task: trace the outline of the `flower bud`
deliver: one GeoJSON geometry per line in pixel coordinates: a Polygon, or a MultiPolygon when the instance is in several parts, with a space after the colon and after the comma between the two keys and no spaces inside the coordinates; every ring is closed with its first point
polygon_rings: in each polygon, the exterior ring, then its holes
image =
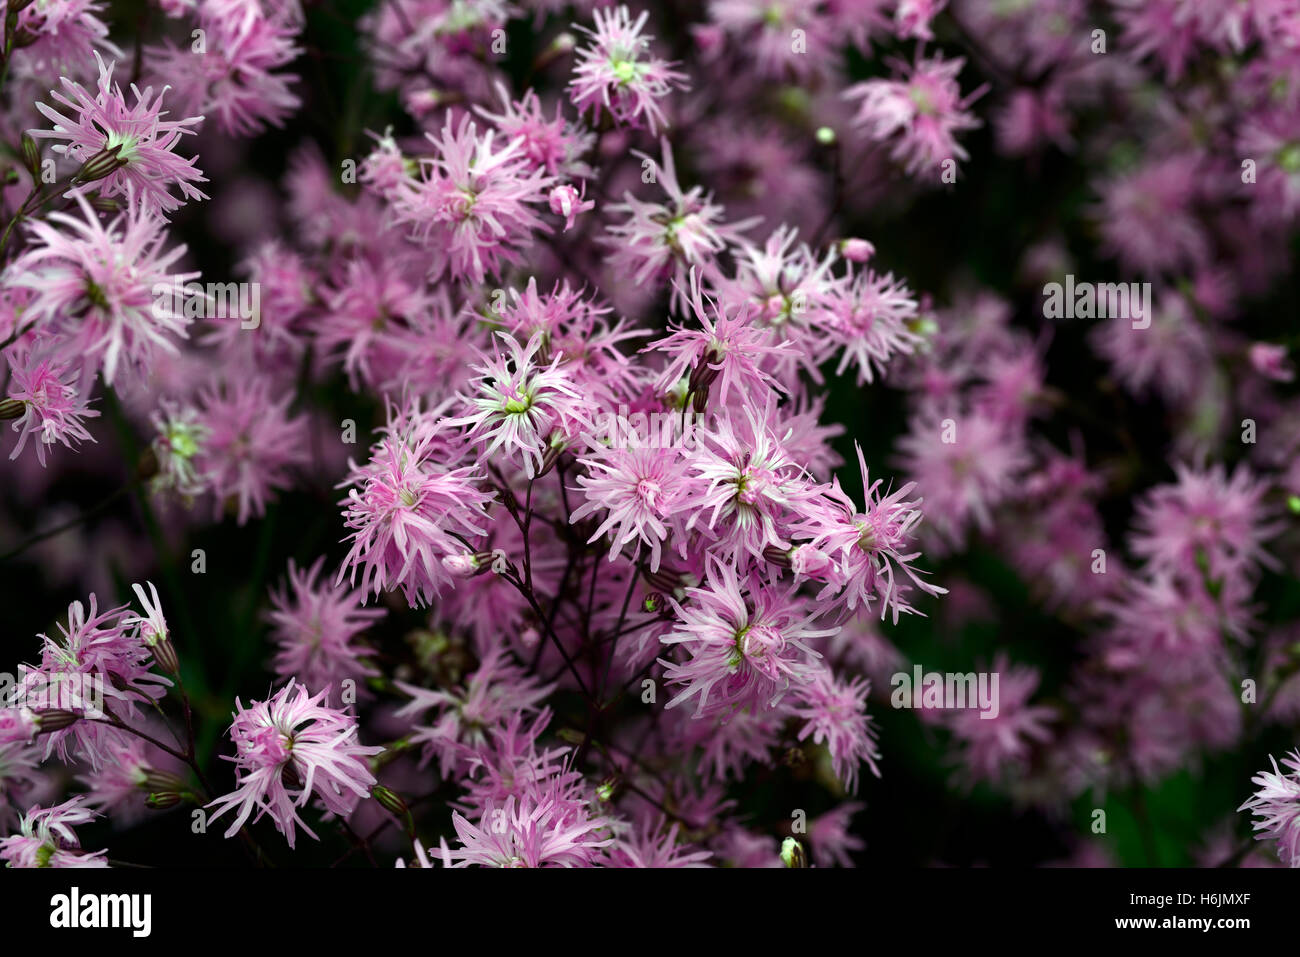
{"type": "Polygon", "coordinates": [[[807,544],[802,544],[793,549],[790,555],[790,567],[800,576],[816,578],[825,578],[832,565],[832,559],[822,551],[807,544]]]}
{"type": "Polygon", "coordinates": [[[455,578],[472,578],[483,570],[483,566],[474,553],[466,552],[444,556],[441,560],[442,567],[455,578]]]}
{"type": "Polygon", "coordinates": [[[621,789],[622,782],[620,776],[616,774],[606,778],[596,786],[596,795],[598,800],[603,803],[608,803],[614,800],[618,795],[621,789]]]}
{"type": "Polygon", "coordinates": [[[402,823],[408,836],[413,836],[415,832],[414,820],[409,808],[405,801],[396,793],[381,785],[375,785],[371,791],[371,795],[381,807],[402,823]]]}
{"type": "Polygon", "coordinates": [[[1274,381],[1283,382],[1290,382],[1295,376],[1294,370],[1287,360],[1287,351],[1286,346],[1256,341],[1249,349],[1249,358],[1254,369],[1261,375],[1274,381]]]}
{"type": "Polygon", "coordinates": [[[542,458],[541,465],[535,477],[540,478],[549,473],[565,450],[566,444],[559,432],[553,434],[542,458]]]}
{"type": "Polygon", "coordinates": [[[0,420],[11,420],[20,418],[24,414],[26,407],[26,402],[19,399],[7,398],[0,401],[0,420]]]}
{"type": "Polygon", "coordinates": [[[857,263],[865,263],[874,255],[875,249],[871,242],[858,238],[847,238],[840,241],[839,248],[845,259],[857,263]]]}
{"type": "Polygon", "coordinates": [[[80,720],[82,716],[77,713],[62,709],[45,709],[34,712],[38,733],[47,733],[59,731],[70,726],[80,720]]]}
{"type": "Polygon", "coordinates": [[[165,674],[176,676],[180,672],[178,656],[172,643],[167,635],[148,634],[143,636],[144,643],[150,648],[155,661],[165,674]]]}
{"type": "Polygon", "coordinates": [[[41,159],[39,146],[30,133],[24,132],[21,138],[22,161],[25,167],[35,180],[39,178],[41,159]]]}
{"type": "Polygon", "coordinates": [[[101,150],[87,159],[71,179],[74,184],[83,184],[103,179],[127,164],[127,160],[119,156],[119,147],[115,147],[101,150]]]}
{"type": "Polygon", "coordinates": [[[721,361],[722,356],[715,356],[711,351],[700,357],[693,367],[688,382],[688,389],[692,392],[708,391],[709,387],[718,376],[720,370],[714,367],[714,363],[721,361]]]}
{"type": "Polygon", "coordinates": [[[783,862],[787,868],[807,868],[808,864],[803,848],[799,841],[792,837],[786,837],[783,842],[780,853],[783,862]]]}
{"type": "Polygon", "coordinates": [[[763,557],[768,563],[779,567],[787,569],[791,567],[791,559],[792,551],[769,545],[764,548],[763,557]]]}

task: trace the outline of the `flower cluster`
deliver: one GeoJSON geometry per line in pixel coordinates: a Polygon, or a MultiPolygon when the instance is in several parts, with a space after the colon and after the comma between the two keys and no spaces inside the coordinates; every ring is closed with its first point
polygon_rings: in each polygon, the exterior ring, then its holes
{"type": "MultiPolygon", "coordinates": [[[[1061,856],[1167,864],[1071,827],[1063,808],[1156,788],[1173,775],[1262,766],[1266,744],[1299,728],[1300,404],[1293,365],[1296,237],[1300,208],[1300,7],[1289,2],[878,0],[715,0],[701,5],[489,0],[367,0],[353,24],[329,6],[289,0],[150,0],[131,23],[97,0],[10,2],[0,41],[0,417],[11,445],[0,461],[0,566],[13,587],[57,596],[15,607],[12,628],[41,634],[0,701],[0,859],[12,866],[105,866],[96,817],[123,828],[182,807],[227,836],[192,852],[198,859],[462,867],[849,866],[871,860],[890,815],[952,815],[972,791],[1050,820],[1061,856]]],[[[1206,860],[1300,864],[1300,751],[1205,821],[1206,860]]],[[[917,840],[916,863],[965,863],[962,848],[917,840]]]]}

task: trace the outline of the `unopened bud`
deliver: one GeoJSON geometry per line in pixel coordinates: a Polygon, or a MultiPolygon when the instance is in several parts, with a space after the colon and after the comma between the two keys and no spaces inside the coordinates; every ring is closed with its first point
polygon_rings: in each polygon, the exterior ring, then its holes
{"type": "Polygon", "coordinates": [[[552,437],[547,449],[543,456],[540,468],[535,477],[540,478],[549,473],[565,449],[565,444],[562,437],[557,433],[552,437]]]}
{"type": "Polygon", "coordinates": [[[127,164],[127,160],[119,156],[120,147],[115,146],[111,148],[101,150],[86,160],[72,178],[73,184],[83,184],[103,179],[127,164]]]}
{"type": "Polygon", "coordinates": [[[383,786],[377,785],[372,788],[371,795],[381,807],[387,811],[403,825],[408,836],[414,835],[415,829],[413,817],[407,804],[398,794],[383,786]]]}
{"type": "Polygon", "coordinates": [[[780,854],[783,862],[787,868],[804,868],[808,866],[804,851],[799,841],[792,837],[786,837],[783,842],[780,854]]]}
{"type": "Polygon", "coordinates": [[[154,659],[164,673],[175,676],[180,672],[179,661],[174,646],[166,635],[145,636],[145,643],[151,650],[154,659]]]}
{"type": "Polygon", "coordinates": [[[70,726],[78,721],[82,716],[77,713],[62,709],[46,709],[34,712],[37,729],[41,733],[47,733],[59,731],[70,726]]]}
{"type": "Polygon", "coordinates": [[[938,330],[938,323],[930,316],[926,315],[922,315],[913,318],[907,321],[906,325],[909,331],[917,335],[927,338],[932,337],[938,330]]]}
{"type": "Polygon", "coordinates": [[[596,786],[596,795],[598,800],[603,803],[608,803],[614,800],[621,789],[621,778],[617,775],[611,775],[596,786]]]}
{"type": "Polygon", "coordinates": [[[444,556],[441,561],[443,568],[455,578],[470,578],[488,570],[492,558],[491,553],[482,553],[478,554],[467,552],[444,556]],[[480,554],[486,554],[486,558],[480,558],[480,554]]]}
{"type": "Polygon", "coordinates": [[[802,544],[793,549],[790,553],[790,566],[797,575],[816,578],[825,578],[833,563],[829,555],[807,544],[802,544]]]}
{"type": "Polygon", "coordinates": [[[30,133],[24,132],[21,138],[22,163],[35,180],[39,177],[41,159],[39,147],[35,139],[30,133]]]}
{"type": "Polygon", "coordinates": [[[764,559],[770,564],[787,569],[791,567],[791,550],[769,545],[764,548],[763,555],[764,559]]]}
{"type": "Polygon", "coordinates": [[[688,389],[693,392],[706,392],[721,371],[713,365],[713,361],[720,361],[721,357],[715,357],[711,351],[700,358],[692,369],[688,382],[688,389]]]}
{"type": "Polygon", "coordinates": [[[839,246],[840,252],[848,261],[859,263],[865,263],[874,255],[875,251],[873,244],[860,238],[849,238],[841,240],[839,246]]]}
{"type": "Polygon", "coordinates": [[[692,411],[697,414],[704,415],[707,410],[709,395],[707,388],[702,391],[699,391],[694,394],[692,404],[692,411]]]}

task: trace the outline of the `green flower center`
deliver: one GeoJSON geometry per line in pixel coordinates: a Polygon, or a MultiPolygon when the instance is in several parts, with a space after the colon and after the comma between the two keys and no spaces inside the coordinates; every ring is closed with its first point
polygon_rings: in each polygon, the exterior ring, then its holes
{"type": "Polygon", "coordinates": [[[611,61],[611,69],[619,85],[627,85],[636,79],[639,73],[638,65],[634,61],[630,60],[621,59],[611,61]]]}

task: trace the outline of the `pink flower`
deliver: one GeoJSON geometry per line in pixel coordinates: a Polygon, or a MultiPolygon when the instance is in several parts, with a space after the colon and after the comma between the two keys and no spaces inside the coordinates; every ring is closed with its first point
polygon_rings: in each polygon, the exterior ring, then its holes
{"type": "Polygon", "coordinates": [[[909,37],[927,41],[934,39],[929,25],[933,18],[947,5],[947,0],[900,0],[895,15],[896,28],[900,37],[909,37]]]}
{"type": "Polygon", "coordinates": [[[315,796],[332,814],[351,814],[357,798],[366,799],[376,781],[366,759],[385,750],[378,746],[361,746],[357,741],[356,718],[321,704],[329,689],[313,695],[292,680],[266,702],[253,702],[247,709],[236,699],[237,710],[230,731],[237,752],[230,760],[236,764],[236,790],[206,805],[216,809],[209,818],[210,823],[234,808],[236,816],[224,836],[229,838],[240,830],[256,809],[255,822],[268,814],[292,849],[298,824],[313,838],[317,837],[297,814],[315,796]]]}
{"type": "Polygon", "coordinates": [[[866,263],[875,253],[875,246],[868,241],[858,238],[848,238],[841,241],[839,245],[840,252],[847,261],[861,264],[866,263]]]}
{"type": "Polygon", "coordinates": [[[809,683],[795,691],[794,715],[805,720],[797,738],[802,741],[811,736],[815,744],[826,743],[831,756],[833,770],[850,793],[857,793],[859,766],[865,763],[874,776],[881,776],[876,761],[880,756],[871,719],[865,712],[870,683],[859,676],[849,680],[837,679],[828,667],[822,666],[815,670],[809,683]]]}
{"type": "Polygon", "coordinates": [[[609,559],[613,561],[628,542],[637,542],[633,557],[639,557],[642,543],[650,548],[650,572],[658,571],[662,548],[676,523],[673,519],[676,508],[689,488],[679,448],[631,448],[613,448],[593,453],[581,460],[590,475],[579,475],[577,481],[587,500],[572,512],[571,521],[576,522],[600,510],[608,510],[605,520],[593,533],[589,541],[594,541],[613,529],[609,559]]]}
{"type": "Polygon", "coordinates": [[[598,850],[612,843],[612,838],[602,836],[606,832],[603,819],[590,817],[581,803],[543,792],[535,796],[530,794],[507,798],[500,807],[489,803],[484,809],[478,825],[474,825],[459,813],[453,813],[452,820],[460,846],[452,849],[450,855],[458,867],[477,866],[518,868],[591,866],[598,850]]]}
{"type": "Polygon", "coordinates": [[[636,828],[634,832],[620,837],[607,849],[608,859],[604,866],[628,868],[697,868],[710,866],[704,862],[713,856],[712,852],[696,848],[682,840],[680,823],[674,823],[667,827],[662,820],[648,823],[636,828]]]}
{"type": "Polygon", "coordinates": [[[175,95],[187,111],[200,112],[213,120],[219,130],[228,135],[250,137],[269,126],[281,126],[284,120],[302,104],[300,98],[289,89],[297,77],[276,71],[296,58],[302,50],[293,42],[302,24],[294,25],[291,19],[262,15],[261,4],[240,4],[225,17],[206,2],[200,12],[200,26],[204,33],[203,47],[197,50],[188,38],[181,46],[165,41],[163,46],[148,49],[147,59],[155,76],[166,79],[175,89],[175,95]]]}
{"type": "Polygon", "coordinates": [[[1293,751],[1290,755],[1284,756],[1282,764],[1288,771],[1280,770],[1276,759],[1271,758],[1273,772],[1262,771],[1250,780],[1258,789],[1237,811],[1249,810],[1256,818],[1254,825],[1257,840],[1276,840],[1279,858],[1293,868],[1300,867],[1300,751],[1293,751]]]}
{"type": "Polygon", "coordinates": [[[640,35],[649,15],[644,11],[633,21],[626,5],[611,9],[598,9],[593,12],[595,29],[575,25],[577,29],[591,38],[591,44],[577,51],[579,61],[569,85],[571,100],[581,114],[590,111],[598,117],[602,107],[619,123],[638,127],[644,124],[652,135],[666,122],[660,103],[673,89],[686,89],[688,77],[672,69],[676,65],[649,55],[651,37],[640,35]]]}
{"type": "Polygon", "coordinates": [[[163,254],[164,223],[141,204],[132,203],[105,228],[83,196],[76,196],[84,221],[60,212],[30,222],[34,243],[11,267],[10,283],[36,293],[23,318],[58,336],[65,355],[103,361],[105,383],[113,384],[123,359],[142,372],[156,351],[177,352],[172,338],[184,338],[189,320],[167,303],[156,298],[155,288],[198,278],[198,272],[172,276],[168,270],[187,251],[183,244],[163,254]]]}
{"type": "Polygon", "coordinates": [[[739,245],[735,279],[718,277],[714,282],[720,307],[728,310],[733,306],[739,306],[742,319],[749,315],[749,324],[755,328],[767,330],[772,344],[784,346],[783,351],[772,355],[769,366],[778,379],[787,382],[796,378],[795,368],[801,364],[815,382],[822,382],[819,366],[828,352],[827,332],[834,319],[827,307],[833,299],[838,282],[829,272],[836,258],[829,252],[820,261],[806,244],[795,245],[797,235],[794,229],[783,226],[775,231],[761,247],[746,241],[739,245]]]}
{"type": "Polygon", "coordinates": [[[671,334],[652,343],[642,351],[660,351],[671,358],[655,383],[660,394],[670,394],[682,379],[687,377],[687,396],[694,399],[694,410],[702,412],[710,400],[724,407],[733,396],[758,406],[775,391],[785,391],[772,374],[763,368],[764,361],[783,352],[784,344],[775,341],[770,331],[755,326],[753,310],[745,305],[728,314],[723,306],[703,295],[696,270],[691,269],[688,304],[698,327],[680,326],[672,330],[671,334]]]}
{"type": "Polygon", "coordinates": [[[200,396],[204,437],[197,456],[197,467],[206,490],[214,495],[214,515],[218,519],[229,510],[235,511],[238,525],[265,513],[267,500],[275,489],[289,488],[291,470],[306,464],[308,457],[304,418],[288,415],[294,394],[287,392],[278,398],[272,398],[271,385],[265,377],[233,378],[224,389],[207,391],[200,396]]]}
{"type": "Polygon", "coordinates": [[[442,556],[464,552],[463,536],[487,535],[484,507],[493,497],[477,487],[482,475],[473,467],[448,468],[452,441],[441,426],[419,413],[409,416],[393,415],[387,428],[388,437],[372,448],[370,461],[363,466],[354,466],[344,485],[351,486],[342,504],[351,547],[339,574],[339,581],[350,572],[352,582],[361,568],[363,590],[376,592],[401,587],[410,605],[426,602],[454,577],[441,565],[442,556]]]}
{"type": "Polygon", "coordinates": [[[860,604],[866,609],[874,599],[879,601],[881,619],[891,610],[896,624],[900,613],[915,611],[904,597],[913,585],[932,595],[945,594],[946,590],[924,581],[912,564],[921,552],[911,550],[915,526],[922,518],[920,498],[908,501],[916,483],[909,483],[895,491],[880,494],[881,479],[872,482],[859,446],[856,453],[863,478],[864,512],[858,512],[852,499],[841,490],[837,478],[826,495],[832,506],[823,514],[817,513],[799,529],[813,534],[812,545],[838,561],[838,578],[845,583],[844,596],[851,611],[860,604]],[[896,568],[906,574],[907,580],[898,582],[895,572],[896,568]]]}
{"type": "Polygon", "coordinates": [[[667,139],[661,140],[662,164],[657,164],[647,155],[633,151],[654,174],[653,181],[668,195],[665,202],[647,203],[625,192],[624,202],[607,206],[608,212],[628,214],[625,222],[609,226],[604,242],[612,248],[611,266],[620,274],[630,274],[638,287],[650,280],[658,283],[671,276],[676,284],[674,304],[683,296],[689,267],[710,268],[717,254],[739,238],[740,233],[756,223],[757,218],[728,225],[722,222],[723,209],[698,185],[685,192],[678,182],[672,151],[667,139]]]}
{"type": "Polygon", "coordinates": [[[361,589],[350,590],[318,581],[325,560],[321,556],[305,572],[289,560],[287,587],[271,592],[272,609],[265,615],[273,628],[272,637],[278,648],[273,667],[281,678],[295,678],[306,686],[333,690],[349,679],[357,683],[378,673],[360,658],[365,650],[356,644],[356,637],[385,614],[383,609],[361,608],[365,594],[361,589]]]}
{"type": "Polygon", "coordinates": [[[892,143],[889,156],[912,176],[925,175],[935,182],[939,181],[940,165],[947,160],[967,160],[969,155],[957,140],[956,134],[980,127],[981,123],[967,108],[986,91],[984,86],[963,98],[956,78],[964,63],[963,57],[946,61],[940,56],[924,60],[921,45],[911,65],[896,60],[890,62],[903,79],[871,79],[844,90],[844,98],[859,100],[854,121],[872,140],[892,143]]]}
{"type": "Polygon", "coordinates": [[[1255,478],[1247,467],[1241,465],[1229,476],[1222,464],[1203,469],[1176,466],[1177,482],[1156,487],[1138,502],[1132,538],[1133,552],[1149,561],[1151,569],[1185,575],[1196,581],[1207,575],[1210,581],[1239,576],[1252,577],[1258,566],[1277,567],[1277,561],[1265,551],[1263,543],[1281,531],[1282,525],[1270,518],[1263,502],[1269,483],[1255,478]]]}
{"type": "Polygon", "coordinates": [[[129,825],[140,821],[154,812],[145,803],[151,793],[168,792],[179,793],[173,789],[186,789],[184,764],[138,737],[125,737],[110,748],[111,756],[100,769],[81,776],[80,781],[87,786],[86,804],[100,813],[109,814],[115,822],[129,825]]]}
{"type": "Polygon", "coordinates": [[[94,720],[80,720],[45,737],[46,755],[56,753],[66,762],[74,756],[87,761],[97,768],[106,760],[105,746],[123,733],[100,720],[111,712],[123,718],[133,716],[141,705],[151,706],[162,697],[172,682],[152,671],[153,655],[137,627],[139,619],[131,617],[128,605],[99,612],[95,595],[89,595],[89,610],[78,601],[69,604],[67,625],[59,624],[60,637],[54,639],[42,634],[41,669],[27,673],[29,697],[39,687],[62,709],[94,720]]]}
{"type": "Polygon", "coordinates": [[[428,273],[435,279],[448,272],[454,279],[482,283],[489,274],[498,275],[503,262],[520,262],[519,250],[531,244],[531,232],[548,228],[531,206],[546,201],[546,191],[553,179],[543,171],[533,167],[524,153],[524,138],[518,137],[499,149],[494,148],[495,131],[478,136],[475,124],[463,113],[454,131],[450,112],[440,136],[427,135],[438,151],[435,158],[422,161],[423,177],[400,183],[396,209],[399,220],[408,225],[432,255],[428,273]]]}
{"type": "Polygon", "coordinates": [[[665,707],[672,708],[695,697],[695,717],[724,716],[745,708],[771,709],[791,687],[809,681],[813,675],[813,662],[820,656],[806,644],[809,640],[833,634],[838,628],[818,629],[812,626],[821,612],[795,600],[795,588],[781,589],[750,580],[744,586],[734,570],[722,561],[710,560],[707,584],[686,590],[690,600],[682,604],[668,598],[678,618],[671,633],[660,639],[667,647],[680,646],[689,656],[683,661],[660,659],[668,683],[685,686],[665,707]]]}
{"type": "Polygon", "coordinates": [[[67,95],[52,92],[54,100],[76,114],[71,118],[44,104],[36,104],[38,110],[55,124],[53,130],[31,130],[33,137],[67,140],[52,149],[83,163],[105,150],[114,153],[121,165],[106,177],[73,190],[76,196],[95,189],[105,196],[121,195],[166,213],[177,209],[185,200],[208,198],[193,184],[206,181],[192,159],[186,160],[174,152],[183,134],[196,132],[192,128],[204,118],[196,115],[180,121],[162,120],[162,93],[153,99],[151,86],[142,92],[132,84],[135,105],[129,108],[119,86],[112,86],[113,65],[106,65],[96,50],[95,55],[99,68],[98,90],[93,97],[82,85],[64,77],[61,82],[67,95]],[[178,201],[170,190],[177,187],[183,199],[178,201]]]}
{"type": "MultiPolygon", "coordinates": [[[[122,51],[108,39],[110,30],[101,18],[105,5],[95,0],[44,0],[40,3],[28,3],[19,8],[13,25],[15,38],[21,38],[11,53],[16,69],[10,73],[25,72],[34,76],[69,75],[84,68],[92,53],[101,50],[111,56],[122,57],[122,51]]],[[[0,37],[4,34],[7,24],[0,24],[0,37]]]]}
{"type": "Polygon", "coordinates": [[[12,379],[8,392],[9,399],[23,403],[23,413],[13,422],[12,429],[20,433],[10,458],[17,458],[30,436],[36,436],[33,443],[39,463],[45,467],[46,448],[58,442],[69,448],[84,440],[95,441],[82,423],[83,419],[99,416],[99,411],[88,409],[88,399],[68,377],[70,364],[30,354],[21,357],[15,352],[8,356],[12,379]]]}
{"type": "Polygon", "coordinates": [[[1168,270],[1183,270],[1205,263],[1209,252],[1208,241],[1194,207],[1202,176],[1200,155],[1188,153],[1147,160],[1143,165],[1105,180],[1098,187],[1101,199],[1095,211],[1103,242],[1103,250],[1117,256],[1126,267],[1145,274],[1152,274],[1168,270]]]}
{"type": "Polygon", "coordinates": [[[743,554],[760,561],[768,547],[788,551],[791,546],[785,538],[785,526],[800,515],[801,504],[812,496],[809,484],[790,455],[769,430],[750,415],[747,430],[737,429],[731,419],[720,420],[715,432],[697,432],[698,444],[687,462],[693,478],[693,495],[680,506],[688,530],[699,527],[713,543],[712,551],[731,560],[743,554]]]}
{"type": "Polygon", "coordinates": [[[1015,479],[1030,465],[1022,436],[978,412],[945,419],[934,416],[918,416],[911,421],[909,433],[898,442],[901,469],[915,484],[927,504],[927,522],[948,546],[959,547],[964,543],[967,527],[973,524],[984,532],[993,528],[992,509],[1013,493],[1015,479]]]}
{"type": "Polygon", "coordinates": [[[849,801],[838,805],[808,823],[808,834],[814,862],[818,867],[853,867],[851,853],[863,850],[866,845],[862,839],[854,835],[850,827],[852,819],[866,807],[861,802],[849,801]]]}
{"type": "Polygon", "coordinates": [[[890,359],[899,354],[910,355],[920,347],[925,339],[913,329],[919,307],[906,283],[890,274],[881,275],[868,268],[837,283],[825,296],[825,307],[831,316],[830,335],[833,342],[843,349],[835,373],[842,376],[852,361],[857,366],[857,380],[860,385],[873,383],[873,373],[883,373],[890,359]]]}
{"type": "Polygon", "coordinates": [[[162,398],[157,409],[151,416],[155,437],[150,446],[159,468],[150,484],[154,493],[173,491],[185,499],[187,505],[206,489],[206,478],[198,472],[197,457],[208,434],[207,426],[200,420],[200,411],[192,406],[182,406],[162,398]]]}
{"type": "Polygon", "coordinates": [[[584,201],[585,191],[585,185],[582,193],[569,185],[562,185],[554,188],[550,193],[549,204],[552,214],[565,217],[565,224],[564,231],[571,229],[576,221],[576,217],[595,208],[595,201],[584,201]]]}
{"type": "Polygon", "coordinates": [[[450,689],[427,689],[399,681],[396,686],[412,698],[395,713],[400,718],[434,712],[432,719],[417,725],[411,741],[422,748],[422,763],[437,757],[440,777],[446,778],[457,768],[464,770],[489,746],[493,729],[506,728],[515,716],[538,713],[542,702],[554,689],[554,685],[544,685],[528,675],[501,643],[486,649],[477,668],[463,684],[450,689]]]}
{"type": "MultiPolygon", "coordinates": [[[[522,151],[534,167],[549,175],[566,179],[585,180],[593,176],[595,171],[582,159],[595,143],[595,135],[579,125],[565,120],[557,102],[553,119],[546,119],[539,96],[530,89],[517,101],[513,101],[503,84],[497,83],[497,93],[503,105],[502,114],[493,114],[478,106],[475,112],[492,122],[510,143],[522,138],[522,151]]],[[[555,194],[554,190],[550,201],[554,212],[555,194]]]]}
{"type": "Polygon", "coordinates": [[[89,853],[83,852],[73,827],[87,823],[95,817],[95,813],[83,805],[84,797],[79,795],[59,805],[47,808],[33,807],[19,820],[19,833],[0,840],[0,857],[9,867],[24,868],[108,868],[105,851],[89,853]]]}
{"type": "Polygon", "coordinates": [[[1053,708],[1028,704],[1039,683],[1038,670],[1027,666],[1012,667],[1004,654],[998,654],[991,671],[998,676],[998,685],[992,701],[996,713],[983,711],[977,706],[940,713],[963,748],[962,759],[970,781],[996,781],[1003,771],[1024,766],[1032,744],[1050,741],[1051,733],[1047,725],[1056,716],[1053,708]]]}
{"type": "Polygon", "coordinates": [[[1280,345],[1258,342],[1251,345],[1249,355],[1252,367],[1260,374],[1274,381],[1283,383],[1293,381],[1295,377],[1295,371],[1287,359],[1287,347],[1280,345]]]}
{"type": "Polygon", "coordinates": [[[735,47],[754,63],[758,76],[773,82],[790,80],[801,85],[812,85],[813,81],[825,78],[834,71],[837,37],[832,19],[832,5],[816,0],[788,0],[779,4],[766,3],[761,0],[711,0],[708,7],[710,19],[730,37],[735,47]]]}
{"type": "Polygon", "coordinates": [[[467,427],[466,437],[479,444],[487,444],[482,456],[489,458],[501,448],[509,459],[521,465],[530,479],[542,471],[544,459],[551,448],[568,444],[591,425],[586,402],[562,364],[562,355],[554,355],[548,362],[539,357],[544,341],[543,333],[535,333],[525,347],[507,333],[498,333],[499,341],[506,346],[506,355],[499,351],[477,368],[478,392],[469,400],[475,411],[459,418],[448,420],[448,425],[467,427]]]}

